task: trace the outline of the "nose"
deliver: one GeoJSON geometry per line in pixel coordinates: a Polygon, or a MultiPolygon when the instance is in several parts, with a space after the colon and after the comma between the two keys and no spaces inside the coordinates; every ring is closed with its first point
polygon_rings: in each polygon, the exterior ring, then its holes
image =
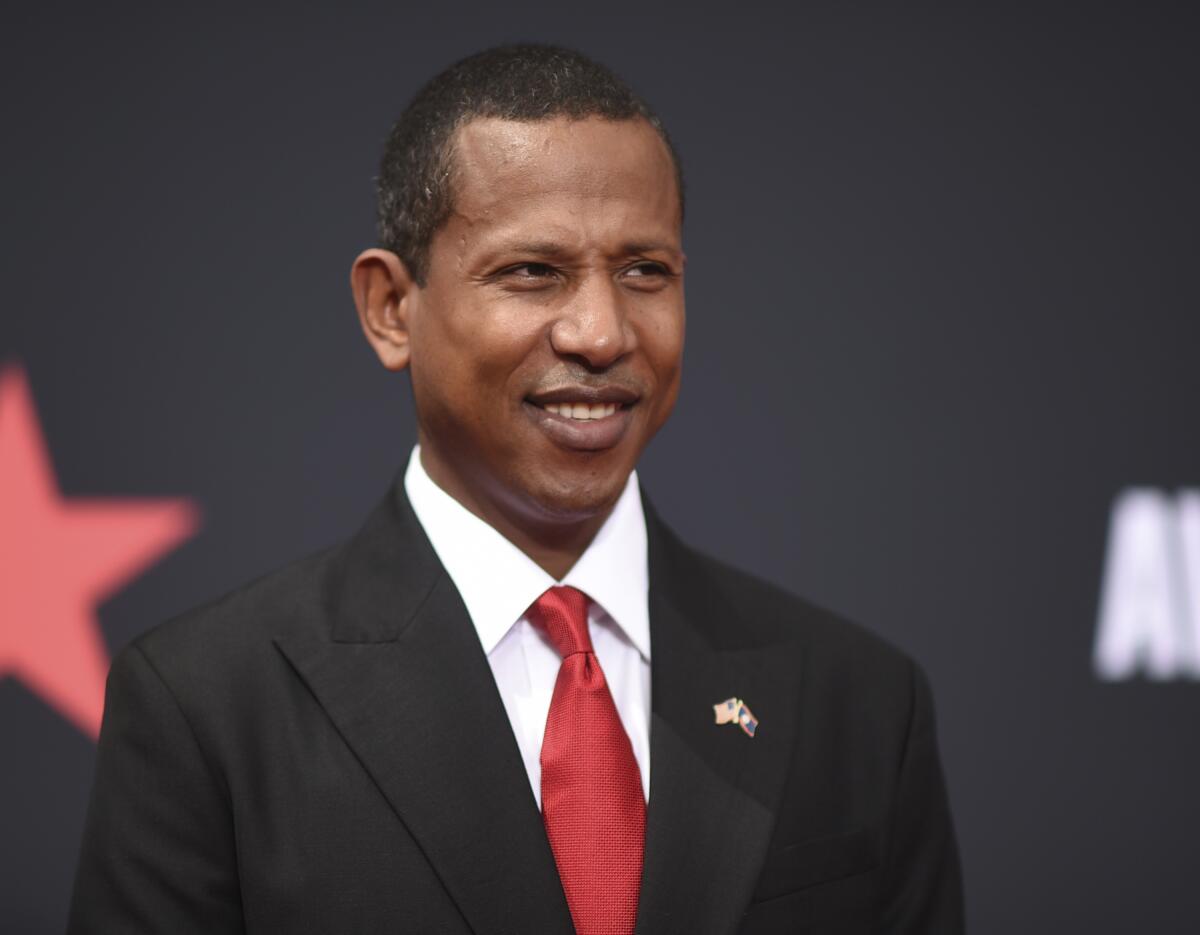
{"type": "Polygon", "coordinates": [[[607,274],[597,274],[586,277],[561,309],[561,313],[552,326],[550,336],[552,346],[558,355],[574,358],[593,370],[606,369],[636,347],[636,336],[630,324],[618,285],[607,274]]]}

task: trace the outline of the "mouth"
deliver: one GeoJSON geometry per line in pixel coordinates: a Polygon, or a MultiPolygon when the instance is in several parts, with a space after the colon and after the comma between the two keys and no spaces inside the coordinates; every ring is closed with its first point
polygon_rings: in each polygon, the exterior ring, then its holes
{"type": "Polygon", "coordinates": [[[612,416],[622,405],[615,403],[590,404],[581,402],[574,402],[554,403],[545,403],[542,407],[546,412],[578,421],[594,421],[612,416]]]}
{"type": "Polygon", "coordinates": [[[556,445],[574,451],[601,451],[616,446],[624,436],[632,420],[632,412],[640,400],[639,395],[622,387],[604,387],[594,388],[577,386],[562,388],[529,396],[524,401],[525,410],[540,430],[556,445]]]}

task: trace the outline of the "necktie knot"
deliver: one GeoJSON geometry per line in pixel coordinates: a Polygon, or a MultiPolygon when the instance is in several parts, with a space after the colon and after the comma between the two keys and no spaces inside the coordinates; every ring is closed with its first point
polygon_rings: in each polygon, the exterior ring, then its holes
{"type": "Polygon", "coordinates": [[[532,624],[544,632],[564,659],[572,654],[593,652],[588,626],[587,613],[589,598],[581,591],[571,586],[555,586],[546,590],[531,606],[527,613],[532,624]]]}

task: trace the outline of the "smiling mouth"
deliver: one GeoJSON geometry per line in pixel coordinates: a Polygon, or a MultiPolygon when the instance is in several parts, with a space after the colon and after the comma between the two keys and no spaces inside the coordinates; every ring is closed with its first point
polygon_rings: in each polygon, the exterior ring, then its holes
{"type": "Polygon", "coordinates": [[[604,403],[570,402],[548,402],[540,405],[542,409],[553,414],[579,421],[589,421],[602,419],[611,416],[619,410],[627,407],[622,404],[614,402],[604,403]]]}
{"type": "Polygon", "coordinates": [[[633,424],[633,409],[641,402],[642,396],[631,389],[615,385],[596,387],[576,385],[537,393],[525,399],[525,410],[539,430],[557,446],[571,451],[592,453],[611,449],[619,444],[633,424]]]}
{"type": "Polygon", "coordinates": [[[577,422],[587,422],[603,420],[630,410],[641,400],[641,393],[630,387],[614,382],[603,385],[590,385],[583,383],[548,388],[532,393],[525,398],[527,403],[549,414],[577,422]]]}

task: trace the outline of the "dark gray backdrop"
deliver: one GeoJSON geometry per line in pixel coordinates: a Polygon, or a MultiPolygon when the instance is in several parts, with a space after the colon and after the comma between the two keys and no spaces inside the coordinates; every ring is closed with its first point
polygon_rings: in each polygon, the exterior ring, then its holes
{"type": "MultiPolygon", "coordinates": [[[[372,175],[386,128],[420,81],[453,59],[495,41],[535,38],[571,43],[611,64],[656,103],[684,156],[689,184],[688,348],[681,405],[643,464],[643,482],[669,520],[694,543],[858,619],[917,656],[930,671],[963,853],[972,931],[985,933],[1171,933],[1197,930],[1197,684],[1098,683],[1089,667],[1110,501],[1123,486],[1200,484],[1197,400],[1198,39],[1195,18],[1145,7],[964,11],[955,6],[803,5],[788,14],[740,3],[709,14],[696,7],[513,5],[470,1],[303,12],[67,10],[46,6],[5,13],[0,43],[3,138],[0,360],[25,364],[64,495],[192,496],[204,512],[202,532],[100,608],[111,650],[165,617],[352,530],[400,465],[414,436],[406,383],[379,368],[358,332],[347,288],[348,263],[373,237],[372,175]]],[[[0,680],[0,930],[48,933],[62,928],[94,756],[93,744],[14,679],[0,680]]]]}

